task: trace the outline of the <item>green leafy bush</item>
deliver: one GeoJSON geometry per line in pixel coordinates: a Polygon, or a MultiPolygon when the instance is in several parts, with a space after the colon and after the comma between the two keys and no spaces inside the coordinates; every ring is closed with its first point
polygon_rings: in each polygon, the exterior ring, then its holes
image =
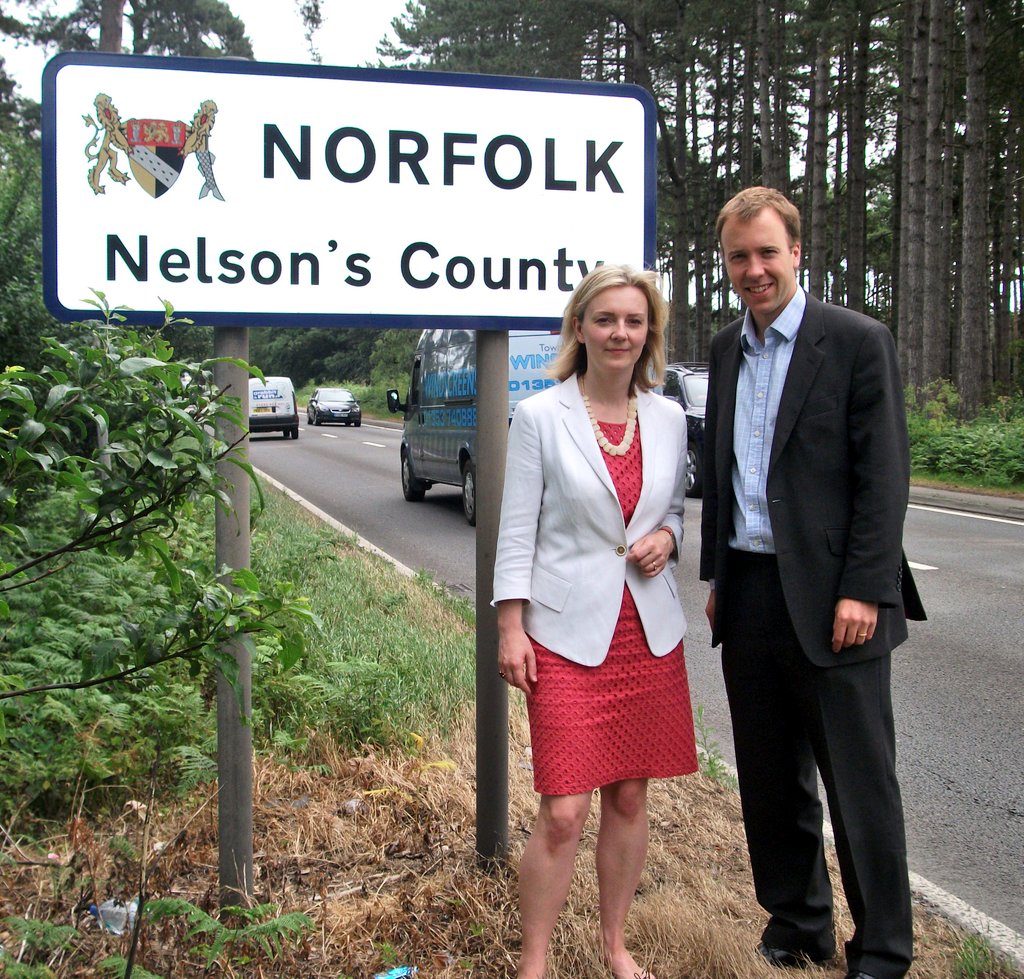
{"type": "Polygon", "coordinates": [[[314,619],[290,581],[262,584],[250,570],[217,568],[212,532],[214,505],[230,506],[224,463],[233,463],[246,479],[253,470],[218,433],[244,423],[238,400],[225,397],[214,384],[212,362],[179,362],[159,334],[125,328],[122,315],[96,293],[104,322],[80,325],[67,341],[43,340],[40,369],[0,371],[0,789],[0,813],[22,808],[44,817],[65,810],[76,796],[126,791],[147,768],[158,743],[195,778],[204,765],[193,751],[205,741],[201,717],[213,668],[234,682],[238,669],[228,643],[239,642],[290,667],[303,655],[303,624],[314,619]]]}
{"type": "MultiPolygon", "coordinates": [[[[82,555],[60,574],[10,593],[10,618],[0,635],[0,686],[9,691],[65,683],[70,687],[0,700],[0,729],[7,733],[0,741],[0,812],[8,819],[16,807],[43,818],[62,815],[74,796],[89,793],[91,809],[118,808],[149,770],[158,741],[166,753],[165,783],[171,790],[178,780],[178,750],[211,740],[213,722],[207,718],[201,682],[191,675],[189,664],[176,661],[128,683],[74,689],[97,653],[130,632],[142,637],[158,630],[163,607],[171,600],[169,589],[138,556],[128,560],[94,552],[82,555]]],[[[56,539],[56,530],[75,517],[74,502],[65,491],[39,501],[26,515],[37,528],[37,540],[45,546],[56,539]]],[[[183,520],[181,537],[192,551],[207,536],[200,520],[183,520]]],[[[185,569],[194,559],[175,550],[174,557],[185,569]]]]}
{"type": "Polygon", "coordinates": [[[949,381],[936,382],[919,392],[907,391],[908,419],[912,467],[915,474],[975,485],[1011,488],[1024,485],[1024,397],[1000,397],[974,421],[967,423],[958,420],[959,398],[949,381]]]}

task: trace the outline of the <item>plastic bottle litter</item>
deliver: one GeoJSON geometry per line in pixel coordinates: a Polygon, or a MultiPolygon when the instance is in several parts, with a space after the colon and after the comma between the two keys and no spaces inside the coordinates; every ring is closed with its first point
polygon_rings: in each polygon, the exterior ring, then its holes
{"type": "Polygon", "coordinates": [[[405,966],[392,969],[386,972],[379,973],[374,976],[374,979],[401,979],[401,977],[412,976],[418,974],[418,967],[412,966],[405,966]]]}
{"type": "Polygon", "coordinates": [[[133,928],[137,911],[138,902],[134,899],[126,905],[123,901],[116,899],[109,899],[98,905],[90,904],[88,910],[97,920],[103,929],[120,937],[125,931],[133,928]]]}

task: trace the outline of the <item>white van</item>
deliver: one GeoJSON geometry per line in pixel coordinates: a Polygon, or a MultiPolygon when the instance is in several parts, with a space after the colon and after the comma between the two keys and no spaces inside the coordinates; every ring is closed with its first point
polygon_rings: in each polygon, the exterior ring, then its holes
{"type": "MultiPolygon", "coordinates": [[[[422,333],[414,356],[407,402],[403,403],[397,390],[387,391],[388,410],[405,414],[400,459],[403,494],[407,501],[422,502],[426,490],[436,483],[461,486],[464,515],[471,526],[476,524],[475,476],[476,472],[476,331],[461,330],[429,330],[422,333]]],[[[557,382],[546,374],[548,363],[556,356],[560,343],[559,332],[509,331],[509,419],[521,400],[557,382]]]]}
{"type": "Polygon", "coordinates": [[[291,379],[287,377],[266,377],[264,383],[252,376],[248,381],[249,393],[249,430],[253,434],[281,431],[284,437],[299,438],[299,419],[296,396],[291,379]]]}

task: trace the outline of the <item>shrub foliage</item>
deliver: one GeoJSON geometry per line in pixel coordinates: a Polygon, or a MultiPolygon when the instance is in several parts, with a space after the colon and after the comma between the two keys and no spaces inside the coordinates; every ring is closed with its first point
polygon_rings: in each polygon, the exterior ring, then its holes
{"type": "Polygon", "coordinates": [[[175,712],[195,713],[204,677],[213,666],[234,680],[237,668],[227,644],[240,641],[292,664],[304,653],[302,626],[312,618],[307,604],[287,581],[264,586],[250,570],[216,568],[213,543],[203,548],[196,521],[215,504],[226,507],[228,478],[252,478],[252,468],[217,433],[229,422],[245,428],[238,401],[215,388],[212,362],[179,362],[159,334],[136,332],[96,293],[103,322],[80,326],[68,341],[43,340],[42,367],[32,372],[9,366],[0,377],[0,745],[4,807],[27,806],[44,814],[70,790],[91,790],[144,769],[156,735],[172,725],[175,712]],[[146,686],[163,682],[174,696],[147,699],[146,686]],[[115,679],[129,683],[117,697],[103,689],[115,679]]]}
{"type": "Polygon", "coordinates": [[[908,390],[907,395],[911,459],[915,474],[982,485],[1007,488],[1024,485],[1024,395],[998,397],[974,422],[966,423],[958,420],[959,397],[954,387],[947,381],[933,383],[920,391],[908,390]]]}

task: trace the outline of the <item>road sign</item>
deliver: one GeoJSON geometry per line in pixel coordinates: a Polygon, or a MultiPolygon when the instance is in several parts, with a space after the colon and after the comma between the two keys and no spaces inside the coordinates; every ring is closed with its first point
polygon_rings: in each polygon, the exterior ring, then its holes
{"type": "Polygon", "coordinates": [[[91,315],[90,288],[142,313],[134,319],[162,322],[164,300],[203,323],[304,326],[416,326],[520,329],[556,326],[569,294],[587,270],[604,261],[652,266],[655,258],[655,110],[651,96],[638,86],[395,70],[353,69],[220,60],[72,53],[56,56],[43,71],[44,294],[51,313],[66,320],[91,315]]]}

